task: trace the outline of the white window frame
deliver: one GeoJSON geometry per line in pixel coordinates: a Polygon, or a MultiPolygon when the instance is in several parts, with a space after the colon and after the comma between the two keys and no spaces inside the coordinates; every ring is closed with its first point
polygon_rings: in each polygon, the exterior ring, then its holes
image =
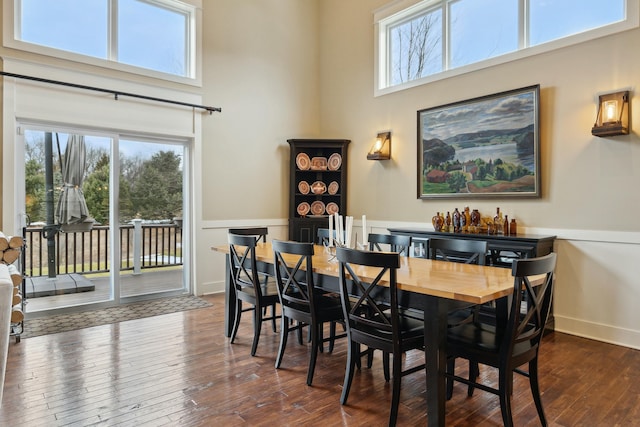
{"type": "MultiPolygon", "coordinates": [[[[186,71],[184,76],[167,73],[128,64],[121,63],[116,60],[104,59],[67,51],[50,47],[27,42],[18,39],[20,20],[19,12],[21,0],[4,0],[3,5],[3,45],[8,48],[101,67],[168,81],[182,83],[195,86],[202,87],[202,62],[201,58],[202,54],[202,0],[151,0],[151,3],[186,13],[188,17],[186,40],[188,41],[185,62],[186,71]]],[[[109,56],[113,58],[116,32],[110,29],[110,47],[109,56]]],[[[110,1],[110,14],[117,13],[115,3],[110,1]]]]}
{"type": "Polygon", "coordinates": [[[494,57],[455,68],[449,69],[448,58],[450,53],[447,39],[448,27],[447,16],[449,0],[397,0],[373,12],[374,14],[374,96],[379,96],[430,83],[436,81],[547,52],[640,27],[640,0],[626,0],[625,18],[621,21],[533,46],[528,46],[527,12],[529,0],[520,0],[519,15],[519,31],[518,50],[494,57]],[[443,47],[443,71],[432,75],[390,86],[390,70],[388,28],[410,17],[434,8],[442,7],[443,47]]]}

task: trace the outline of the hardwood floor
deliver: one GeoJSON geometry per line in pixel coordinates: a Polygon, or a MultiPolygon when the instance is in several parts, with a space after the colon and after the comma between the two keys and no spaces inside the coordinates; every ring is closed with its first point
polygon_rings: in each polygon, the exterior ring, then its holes
{"type": "MultiPolygon", "coordinates": [[[[211,296],[212,307],[50,335],[24,339],[19,343],[11,342],[0,419],[0,426],[30,426],[146,425],[151,426],[246,426],[306,425],[381,426],[387,424],[391,384],[384,382],[379,353],[371,370],[364,368],[356,373],[347,406],[339,404],[347,347],[342,339],[332,354],[320,354],[312,388],[305,385],[308,358],[307,347],[290,338],[281,370],[273,369],[279,338],[265,323],[256,358],[249,356],[252,330],[250,316],[244,318],[235,344],[231,345],[223,335],[223,296],[211,296]]],[[[541,360],[541,385],[547,418],[551,426],[640,426],[640,351],[552,332],[544,339],[541,360]]],[[[497,396],[477,390],[472,398],[466,397],[466,386],[457,383],[453,399],[447,402],[447,426],[498,426],[502,424],[497,396]]],[[[417,373],[403,379],[398,424],[404,426],[426,425],[425,376],[417,373]]],[[[516,375],[513,398],[515,423],[519,426],[538,426],[539,422],[526,379],[516,375]]],[[[481,376],[494,383],[497,375],[489,368],[481,367],[481,376]]],[[[418,352],[407,355],[407,363],[419,362],[424,354],[418,352]]],[[[463,373],[465,364],[457,363],[463,373]]]]}

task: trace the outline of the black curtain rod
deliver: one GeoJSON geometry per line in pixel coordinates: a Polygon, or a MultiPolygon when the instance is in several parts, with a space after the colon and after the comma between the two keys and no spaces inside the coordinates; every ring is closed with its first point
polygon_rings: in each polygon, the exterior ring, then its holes
{"type": "Polygon", "coordinates": [[[202,109],[208,111],[210,115],[214,112],[221,112],[221,107],[213,107],[200,105],[177,101],[154,97],[118,91],[90,86],[71,83],[47,79],[24,75],[11,73],[0,71],[0,74],[5,76],[29,80],[45,83],[58,85],[107,93],[113,94],[116,101],[119,96],[125,96],[142,99],[179,105],[202,109]]]}

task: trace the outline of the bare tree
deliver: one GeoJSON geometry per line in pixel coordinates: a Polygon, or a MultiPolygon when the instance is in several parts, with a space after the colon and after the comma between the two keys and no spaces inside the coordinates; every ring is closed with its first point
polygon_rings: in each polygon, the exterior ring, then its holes
{"type": "Polygon", "coordinates": [[[440,15],[435,13],[426,13],[393,29],[393,34],[395,57],[393,73],[394,79],[400,83],[417,79],[425,75],[428,65],[433,61],[439,61],[435,68],[441,67],[441,62],[439,58],[441,51],[440,15]]]}

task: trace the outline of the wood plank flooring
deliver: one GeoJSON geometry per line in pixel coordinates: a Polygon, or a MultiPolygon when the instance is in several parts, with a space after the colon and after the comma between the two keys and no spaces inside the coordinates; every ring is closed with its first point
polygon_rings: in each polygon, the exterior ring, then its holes
{"type": "MultiPolygon", "coordinates": [[[[252,330],[250,316],[244,318],[235,345],[223,336],[223,297],[217,296],[204,297],[213,303],[212,307],[50,335],[24,339],[19,343],[11,341],[0,420],[2,426],[213,426],[384,426],[388,420],[390,385],[384,381],[379,354],[371,370],[364,368],[355,375],[348,405],[339,404],[347,350],[343,339],[332,354],[320,354],[313,386],[306,386],[307,348],[290,339],[281,370],[273,369],[279,337],[265,323],[256,358],[249,356],[252,330]]],[[[544,339],[541,360],[541,386],[548,420],[551,426],[640,426],[640,351],[552,332],[544,339]]],[[[472,398],[466,397],[466,387],[457,383],[453,399],[447,402],[447,426],[502,426],[497,396],[477,390],[472,398]]],[[[426,425],[425,376],[417,373],[403,379],[398,424],[402,426],[426,425]]],[[[513,399],[516,426],[535,426],[539,423],[526,379],[516,376],[513,399]]],[[[489,368],[481,367],[481,377],[495,383],[497,374],[489,368]]],[[[419,362],[423,355],[418,352],[406,356],[406,363],[419,362]]],[[[464,363],[459,363],[460,373],[465,371],[464,363]]]]}

